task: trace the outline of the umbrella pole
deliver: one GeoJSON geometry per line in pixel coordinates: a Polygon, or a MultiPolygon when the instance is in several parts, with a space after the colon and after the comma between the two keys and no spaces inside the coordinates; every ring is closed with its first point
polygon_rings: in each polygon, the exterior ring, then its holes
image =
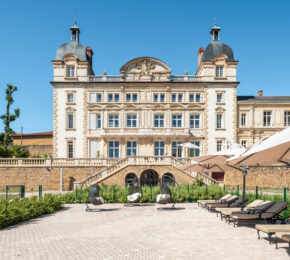
{"type": "Polygon", "coordinates": [[[242,208],[244,208],[245,204],[244,206],[245,200],[245,190],[246,182],[247,168],[245,164],[243,171],[243,194],[242,196],[243,202],[242,206],[243,204],[242,208]]]}

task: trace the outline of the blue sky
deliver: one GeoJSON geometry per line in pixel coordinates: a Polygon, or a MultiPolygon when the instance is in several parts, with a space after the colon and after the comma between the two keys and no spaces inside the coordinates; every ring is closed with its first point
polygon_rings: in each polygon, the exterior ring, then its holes
{"type": "MultiPolygon", "coordinates": [[[[151,56],[161,59],[171,67],[173,75],[181,75],[186,69],[190,74],[194,74],[197,68],[197,52],[200,46],[206,47],[210,40],[209,32],[216,16],[217,25],[222,27],[221,36],[221,41],[231,46],[234,52],[235,58],[240,61],[238,68],[238,79],[241,83],[238,88],[238,95],[255,95],[258,89],[264,90],[264,95],[290,95],[290,18],[289,14],[290,6],[290,1],[234,1],[230,0],[216,1],[172,0],[121,0],[91,1],[85,0],[79,1],[73,0],[27,1],[2,1],[0,5],[0,20],[1,30],[0,53],[1,57],[0,68],[0,115],[5,111],[4,91],[7,83],[12,83],[18,87],[14,107],[19,107],[21,111],[20,117],[11,127],[18,133],[23,126],[24,133],[52,130],[52,88],[49,82],[52,80],[52,64],[57,48],[70,39],[69,27],[73,24],[74,10],[77,10],[77,20],[81,31],[80,40],[84,46],[91,46],[94,52],[94,70],[96,74],[101,74],[104,70],[113,75],[119,74],[119,68],[129,60],[139,56],[151,56]]],[[[1,121],[0,132],[4,129],[1,121]]]]}

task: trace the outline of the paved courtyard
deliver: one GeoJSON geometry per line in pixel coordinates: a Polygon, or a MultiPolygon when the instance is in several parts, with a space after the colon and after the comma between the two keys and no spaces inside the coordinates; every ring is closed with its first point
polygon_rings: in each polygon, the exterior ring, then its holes
{"type": "Polygon", "coordinates": [[[121,204],[109,204],[99,207],[107,210],[100,212],[84,212],[85,206],[77,204],[73,205],[66,205],[64,209],[54,214],[35,219],[0,231],[0,259],[115,259],[252,259],[289,259],[288,244],[281,244],[279,251],[265,239],[258,240],[255,229],[244,227],[233,228],[233,226],[220,221],[215,215],[198,208],[196,204],[178,204],[177,207],[182,209],[174,211],[158,210],[156,205],[135,207],[133,208],[125,207],[121,204]]]}

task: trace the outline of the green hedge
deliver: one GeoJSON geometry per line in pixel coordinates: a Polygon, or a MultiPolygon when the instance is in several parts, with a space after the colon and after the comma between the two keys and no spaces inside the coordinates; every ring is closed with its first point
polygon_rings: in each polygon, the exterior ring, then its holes
{"type": "MultiPolygon", "coordinates": [[[[180,185],[179,187],[180,195],[177,202],[195,201],[199,199],[208,199],[219,198],[227,193],[222,187],[214,185],[210,186],[202,186],[194,184],[190,185],[180,185]]],[[[101,189],[100,194],[104,199],[106,203],[127,203],[128,187],[110,186],[101,185],[100,187],[101,189]]],[[[87,187],[81,191],[77,190],[61,195],[62,201],[65,203],[77,203],[88,202],[88,194],[89,188],[87,187]]],[[[142,203],[155,202],[157,195],[160,194],[160,186],[143,186],[142,189],[143,196],[140,202],[142,203]]],[[[173,199],[177,200],[178,194],[178,186],[172,186],[171,189],[173,195],[173,199]]]]}
{"type": "Polygon", "coordinates": [[[45,214],[50,214],[61,208],[62,202],[59,196],[50,194],[43,196],[40,200],[36,196],[29,198],[25,198],[20,200],[16,199],[11,202],[3,199],[0,203],[0,228],[2,228],[19,223],[34,218],[38,217],[45,214]]]}

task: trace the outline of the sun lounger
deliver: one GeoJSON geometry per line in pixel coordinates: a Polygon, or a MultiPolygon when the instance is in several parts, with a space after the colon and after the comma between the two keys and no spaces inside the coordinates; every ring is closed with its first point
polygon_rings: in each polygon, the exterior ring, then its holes
{"type": "Polygon", "coordinates": [[[199,207],[200,206],[204,205],[208,203],[220,202],[225,200],[231,197],[233,195],[229,194],[226,194],[226,195],[220,198],[221,199],[209,200],[198,200],[197,202],[199,207]]]}
{"type": "Polygon", "coordinates": [[[278,240],[282,240],[284,242],[288,243],[288,244],[290,248],[290,232],[276,232],[275,234],[276,238],[275,239],[276,249],[278,249],[278,240]]]}
{"type": "Polygon", "coordinates": [[[276,233],[277,232],[290,232],[290,224],[258,224],[254,226],[257,230],[258,239],[260,239],[260,232],[262,232],[268,234],[269,241],[271,244],[271,239],[272,235],[276,233]]]}
{"type": "Polygon", "coordinates": [[[272,205],[266,209],[268,210],[263,211],[261,208],[263,206],[260,206],[256,207],[254,212],[253,213],[243,214],[238,213],[238,214],[235,212],[231,215],[235,226],[242,222],[250,224],[251,221],[255,222],[258,220],[265,220],[269,222],[276,222],[277,216],[287,208],[288,204],[287,202],[278,202],[271,204],[270,202],[266,204],[263,205],[266,206],[272,205]],[[257,209],[260,207],[259,211],[257,209]]]}
{"type": "MultiPolygon", "coordinates": [[[[219,212],[222,220],[224,218],[226,219],[234,212],[242,211],[242,209],[239,207],[235,207],[237,208],[226,208],[216,209],[216,211],[220,211],[219,212]]],[[[248,209],[252,209],[252,210],[256,207],[260,205],[265,202],[262,200],[255,200],[249,204],[243,209],[243,212],[248,212],[248,209]]]]}
{"type": "Polygon", "coordinates": [[[226,201],[230,199],[234,196],[237,196],[235,195],[228,194],[229,196],[225,199],[220,199],[219,201],[213,202],[202,202],[201,205],[204,209],[205,207],[206,209],[207,205],[211,204],[215,204],[226,203],[226,201]]]}
{"type": "Polygon", "coordinates": [[[206,205],[206,208],[210,211],[214,211],[215,208],[223,208],[230,207],[231,203],[232,204],[240,198],[236,195],[234,195],[223,203],[211,203],[206,205]]]}

